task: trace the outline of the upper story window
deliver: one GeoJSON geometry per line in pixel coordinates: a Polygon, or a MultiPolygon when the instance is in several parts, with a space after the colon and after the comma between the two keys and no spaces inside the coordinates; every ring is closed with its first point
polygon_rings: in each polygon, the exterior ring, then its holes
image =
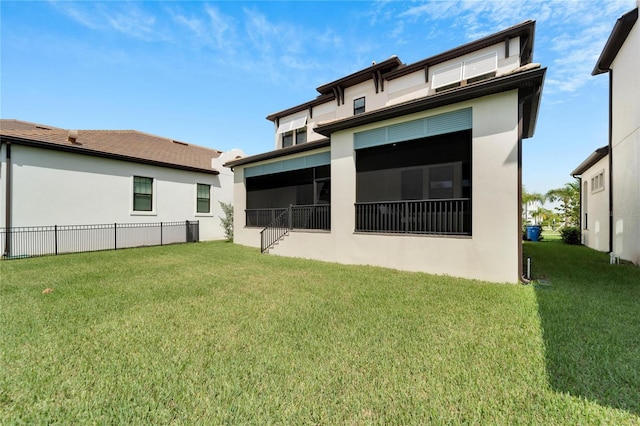
{"type": "Polygon", "coordinates": [[[133,189],[133,211],[153,211],[153,178],[134,176],[133,189]]]}
{"type": "Polygon", "coordinates": [[[445,63],[436,67],[433,71],[431,78],[432,83],[432,87],[437,93],[442,91],[494,77],[497,71],[498,58],[497,51],[487,53],[473,57],[469,57],[456,63],[450,64],[445,63]]]}
{"type": "Polygon", "coordinates": [[[365,97],[361,97],[361,98],[354,99],[354,115],[360,114],[365,112],[365,97]]]}
{"type": "Polygon", "coordinates": [[[289,131],[282,134],[282,146],[283,148],[288,147],[293,145],[293,131],[289,131]]]}
{"type": "Polygon", "coordinates": [[[295,141],[296,145],[302,144],[306,143],[307,139],[307,132],[305,127],[295,130],[295,141]]]}
{"type": "Polygon", "coordinates": [[[591,191],[592,193],[597,192],[604,190],[604,170],[603,170],[598,173],[598,174],[591,178],[591,191]]]}
{"type": "Polygon", "coordinates": [[[281,135],[281,140],[282,142],[281,147],[283,148],[291,146],[295,144],[297,145],[306,142],[306,134],[307,116],[303,116],[295,119],[289,119],[280,123],[276,132],[277,134],[281,135]]]}

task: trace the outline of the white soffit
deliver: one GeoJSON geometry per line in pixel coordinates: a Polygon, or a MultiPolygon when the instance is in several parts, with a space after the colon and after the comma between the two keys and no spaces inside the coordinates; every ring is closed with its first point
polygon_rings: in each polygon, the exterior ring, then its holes
{"type": "Polygon", "coordinates": [[[279,126],[276,133],[279,134],[288,132],[306,126],[307,120],[306,114],[305,116],[282,123],[279,126]]]}

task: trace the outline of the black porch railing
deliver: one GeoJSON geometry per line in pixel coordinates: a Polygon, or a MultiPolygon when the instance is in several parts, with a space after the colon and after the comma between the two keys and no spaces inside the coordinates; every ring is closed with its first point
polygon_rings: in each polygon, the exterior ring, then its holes
{"type": "Polygon", "coordinates": [[[284,212],[288,212],[288,206],[283,208],[277,208],[255,209],[245,209],[245,215],[246,219],[245,223],[247,227],[265,227],[272,223],[278,217],[284,212]]]}
{"type": "Polygon", "coordinates": [[[293,205],[283,208],[249,209],[245,210],[246,222],[246,227],[268,227],[278,218],[282,220],[281,216],[284,212],[285,222],[290,229],[304,229],[327,230],[331,230],[331,208],[329,204],[317,204],[315,205],[293,205]]]}
{"type": "Polygon", "coordinates": [[[0,249],[3,259],[11,259],[27,257],[106,250],[144,246],[165,245],[179,243],[199,241],[199,221],[181,221],[179,222],[133,223],[121,223],[86,225],[62,225],[31,227],[0,228],[0,249]]]}
{"type": "Polygon", "coordinates": [[[290,220],[290,229],[302,229],[325,230],[331,230],[331,206],[328,204],[320,204],[318,205],[292,205],[289,210],[290,220]]]}
{"type": "Polygon", "coordinates": [[[470,200],[466,198],[457,198],[455,199],[439,199],[407,201],[363,202],[355,204],[355,230],[359,232],[428,234],[453,235],[471,235],[471,219],[470,200]]]}

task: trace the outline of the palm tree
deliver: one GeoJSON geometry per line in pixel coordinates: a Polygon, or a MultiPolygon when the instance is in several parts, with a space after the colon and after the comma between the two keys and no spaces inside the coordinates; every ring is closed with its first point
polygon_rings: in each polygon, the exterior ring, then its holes
{"type": "Polygon", "coordinates": [[[536,219],[536,223],[540,225],[553,227],[553,223],[554,217],[557,217],[557,214],[550,210],[546,209],[542,207],[540,207],[531,213],[532,217],[536,219]]]}
{"type": "Polygon", "coordinates": [[[546,199],[552,202],[559,202],[560,206],[555,208],[564,219],[564,226],[577,226],[579,221],[580,209],[580,188],[578,180],[567,183],[561,188],[552,189],[546,193],[546,199]]]}
{"type": "Polygon", "coordinates": [[[529,209],[530,205],[540,204],[540,206],[544,203],[546,198],[542,194],[535,192],[529,193],[523,185],[522,192],[523,216],[523,221],[527,222],[529,218],[529,209]]]}

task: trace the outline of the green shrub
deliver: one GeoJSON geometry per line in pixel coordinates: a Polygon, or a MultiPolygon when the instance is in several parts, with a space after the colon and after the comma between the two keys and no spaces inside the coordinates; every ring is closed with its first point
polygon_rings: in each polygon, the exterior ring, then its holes
{"type": "Polygon", "coordinates": [[[221,222],[221,226],[223,227],[226,239],[229,241],[233,241],[233,204],[229,203],[219,202],[220,205],[225,215],[224,217],[220,217],[221,222]]]}
{"type": "Polygon", "coordinates": [[[567,244],[576,245],[581,245],[581,232],[579,228],[575,227],[564,227],[560,232],[562,240],[567,244]]]}

